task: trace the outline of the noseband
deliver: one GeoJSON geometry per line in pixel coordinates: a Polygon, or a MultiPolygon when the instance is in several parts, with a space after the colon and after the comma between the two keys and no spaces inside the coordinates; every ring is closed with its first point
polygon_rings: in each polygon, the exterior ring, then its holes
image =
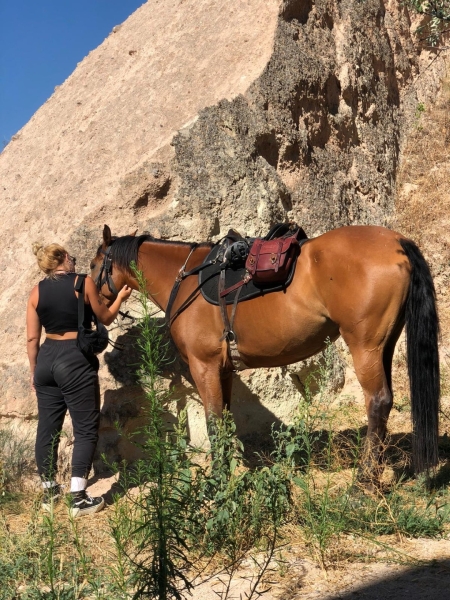
{"type": "Polygon", "coordinates": [[[118,295],[118,291],[115,286],[112,277],[112,255],[111,257],[112,246],[110,245],[105,250],[101,250],[101,252],[104,256],[102,264],[98,275],[95,281],[98,290],[101,291],[102,287],[106,283],[110,292],[117,297],[118,295]]]}

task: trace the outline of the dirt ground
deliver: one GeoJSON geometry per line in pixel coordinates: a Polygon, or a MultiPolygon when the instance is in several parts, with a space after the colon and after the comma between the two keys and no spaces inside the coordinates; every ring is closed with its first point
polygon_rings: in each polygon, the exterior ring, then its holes
{"type": "MultiPolygon", "coordinates": [[[[284,548],[270,567],[264,582],[259,589],[264,592],[260,597],[270,600],[347,600],[353,599],[370,600],[433,600],[437,598],[444,600],[450,598],[450,534],[441,539],[412,539],[387,536],[377,538],[378,546],[366,544],[347,535],[339,541],[340,560],[325,571],[311,555],[311,549],[304,544],[290,545],[284,548]],[[360,560],[342,558],[348,550],[353,556],[359,552],[360,560]]],[[[248,594],[256,573],[250,562],[236,574],[230,586],[229,599],[245,600],[248,594]]],[[[194,600],[220,600],[228,577],[223,575],[196,585],[190,597],[194,600]]],[[[90,487],[92,495],[103,494],[111,500],[110,490],[114,489],[115,477],[96,480],[90,487]]],[[[86,530],[92,527],[94,539],[104,523],[106,531],[109,506],[102,513],[86,519],[86,530]]]]}

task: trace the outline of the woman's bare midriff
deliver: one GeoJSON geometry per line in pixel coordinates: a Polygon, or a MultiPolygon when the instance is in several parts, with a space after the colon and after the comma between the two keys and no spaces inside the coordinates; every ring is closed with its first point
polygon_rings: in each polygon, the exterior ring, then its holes
{"type": "Polygon", "coordinates": [[[61,334],[54,333],[50,334],[46,334],[46,337],[53,340],[61,340],[76,339],[78,335],[76,331],[74,332],[68,332],[61,334]]]}

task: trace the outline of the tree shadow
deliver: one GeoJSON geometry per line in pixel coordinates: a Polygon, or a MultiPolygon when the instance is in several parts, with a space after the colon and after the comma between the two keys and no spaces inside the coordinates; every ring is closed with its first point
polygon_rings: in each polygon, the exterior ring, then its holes
{"type": "MultiPolygon", "coordinates": [[[[99,451],[97,455],[105,453],[109,462],[113,462],[120,457],[120,445],[125,444],[120,436],[120,431],[128,433],[143,424],[142,407],[145,394],[139,382],[138,370],[140,361],[139,339],[140,329],[133,325],[115,340],[124,350],[114,349],[104,354],[104,359],[110,373],[120,386],[115,389],[107,389],[104,394],[101,416],[99,451]]],[[[263,443],[269,441],[271,425],[281,425],[281,421],[261,403],[259,397],[253,393],[239,376],[234,375],[231,410],[235,419],[238,437],[243,440],[257,438],[263,443]]],[[[163,319],[158,319],[157,324],[161,329],[161,343],[166,349],[166,359],[162,366],[161,375],[171,390],[171,398],[176,401],[175,414],[167,413],[167,424],[176,424],[181,410],[185,408],[188,402],[198,398],[195,384],[190,373],[188,365],[182,360],[163,319]]],[[[188,440],[195,437],[188,422],[188,440]]],[[[101,467],[97,459],[97,468],[101,467]]],[[[203,416],[203,406],[201,412],[203,416]]]]}

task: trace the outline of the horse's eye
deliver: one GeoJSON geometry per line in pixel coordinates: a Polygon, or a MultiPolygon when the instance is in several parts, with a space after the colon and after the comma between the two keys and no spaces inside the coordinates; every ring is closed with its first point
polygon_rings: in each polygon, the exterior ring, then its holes
{"type": "Polygon", "coordinates": [[[90,269],[93,270],[95,269],[96,264],[92,262],[90,265],[90,269]]]}

